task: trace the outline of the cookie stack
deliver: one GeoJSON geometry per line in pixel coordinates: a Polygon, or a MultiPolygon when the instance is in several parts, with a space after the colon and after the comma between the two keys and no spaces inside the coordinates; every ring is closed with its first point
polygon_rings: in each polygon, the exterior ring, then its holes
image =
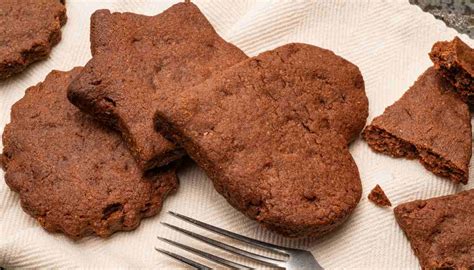
{"type": "Polygon", "coordinates": [[[363,129],[368,113],[368,104],[362,76],[358,67],[328,50],[305,44],[289,44],[250,58],[235,46],[223,40],[193,3],[178,3],[156,17],[99,10],[91,16],[91,44],[92,58],[84,68],[79,67],[67,72],[52,71],[42,83],[30,88],[22,99],[13,106],[11,121],[3,135],[4,148],[2,158],[8,185],[19,193],[24,210],[38,220],[48,231],[61,232],[75,239],[92,234],[105,237],[116,231],[136,229],[141,219],[158,213],[166,196],[177,188],[176,167],[182,157],[188,155],[206,172],[217,190],[235,208],[272,230],[289,237],[317,237],[329,232],[344,222],[353,211],[360,199],[362,190],[358,169],[347,148],[363,129]]]}
{"type": "MultiPolygon", "coordinates": [[[[425,168],[439,176],[447,178],[456,183],[467,184],[469,177],[469,164],[472,153],[471,115],[469,109],[474,103],[474,50],[456,37],[452,41],[436,42],[429,54],[434,65],[422,74],[410,89],[396,102],[387,108],[383,114],[377,117],[364,130],[363,137],[374,151],[393,156],[419,160],[425,168]]],[[[395,217],[402,229],[406,234],[423,269],[471,269],[474,265],[474,231],[472,226],[474,218],[474,188],[457,194],[424,200],[419,200],[402,204],[394,209],[395,217]]]]}

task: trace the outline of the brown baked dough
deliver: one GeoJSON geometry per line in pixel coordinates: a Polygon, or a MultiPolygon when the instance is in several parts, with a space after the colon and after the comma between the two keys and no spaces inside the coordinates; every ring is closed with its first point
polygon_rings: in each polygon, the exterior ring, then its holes
{"type": "Polygon", "coordinates": [[[449,81],[454,86],[453,90],[459,94],[471,107],[474,105],[474,50],[457,37],[456,37],[451,41],[443,41],[435,43],[429,55],[439,73],[449,81]]]}
{"type": "Polygon", "coordinates": [[[403,157],[411,159],[417,158],[427,169],[440,176],[448,178],[457,183],[467,184],[468,180],[468,168],[472,152],[471,131],[471,118],[468,106],[452,93],[452,86],[438,74],[434,68],[428,68],[418,79],[414,84],[397,102],[386,108],[383,114],[375,118],[369,126],[363,131],[363,136],[371,148],[375,151],[397,157],[403,157]]]}
{"type": "Polygon", "coordinates": [[[356,66],[328,50],[305,44],[288,44],[240,63],[193,88],[182,89],[179,93],[165,92],[158,103],[157,129],[182,145],[189,154],[213,181],[215,188],[237,209],[271,229],[290,237],[320,236],[334,229],[348,217],[359,201],[361,194],[361,184],[357,167],[347,148],[348,143],[355,138],[364,126],[368,112],[368,103],[361,74],[356,66]]]}
{"type": "Polygon", "coordinates": [[[391,206],[391,202],[390,201],[381,187],[377,184],[368,195],[368,199],[378,206],[382,207],[391,206]]]}
{"type": "Polygon", "coordinates": [[[418,200],[402,204],[396,207],[394,211],[397,222],[405,233],[415,254],[418,258],[422,269],[474,269],[474,189],[452,195],[433,198],[426,200],[418,200]]]}
{"type": "Polygon", "coordinates": [[[91,46],[93,57],[87,64],[83,72],[69,87],[69,98],[73,104],[97,118],[119,130],[128,144],[129,148],[142,169],[148,169],[166,164],[182,156],[184,152],[155,131],[153,127],[153,118],[158,97],[164,92],[176,93],[180,87],[189,88],[206,79],[212,74],[235,64],[247,58],[243,52],[231,44],[226,42],[218,35],[198,8],[193,3],[179,3],[160,14],[152,17],[130,13],[111,13],[107,10],[96,11],[91,17],[91,46]]]}
{"type": "Polygon", "coordinates": [[[70,237],[76,239],[93,233],[104,238],[116,231],[136,229],[142,218],[155,215],[160,211],[164,198],[177,188],[177,179],[173,168],[157,172],[151,172],[145,177],[118,134],[97,123],[69,103],[66,97],[67,86],[82,69],[76,68],[69,72],[52,71],[43,82],[28,89],[24,97],[12,107],[11,123],[6,126],[3,136],[3,165],[6,171],[5,180],[11,189],[19,193],[23,210],[35,218],[49,232],[61,232],[70,237]]]}
{"type": "Polygon", "coordinates": [[[51,48],[59,42],[61,38],[61,26],[66,23],[66,9],[63,1],[59,0],[0,0],[0,79],[4,79],[22,71],[29,65],[34,62],[45,58],[49,55],[51,48]]]}

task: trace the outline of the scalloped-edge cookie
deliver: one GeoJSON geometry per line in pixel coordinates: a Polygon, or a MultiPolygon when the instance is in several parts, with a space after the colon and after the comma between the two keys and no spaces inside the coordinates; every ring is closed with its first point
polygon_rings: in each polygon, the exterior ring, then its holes
{"type": "Polygon", "coordinates": [[[101,125],[69,103],[66,96],[68,84],[79,74],[81,67],[68,72],[52,71],[43,82],[28,89],[24,97],[12,106],[11,122],[6,126],[3,136],[3,148],[2,162],[6,172],[5,180],[12,190],[19,194],[23,210],[36,219],[49,232],[61,232],[74,239],[93,234],[103,237],[108,236],[117,231],[126,231],[136,229],[142,218],[156,215],[160,210],[166,196],[177,188],[178,183],[174,168],[163,169],[159,172],[150,172],[144,176],[119,134],[101,125]]]}

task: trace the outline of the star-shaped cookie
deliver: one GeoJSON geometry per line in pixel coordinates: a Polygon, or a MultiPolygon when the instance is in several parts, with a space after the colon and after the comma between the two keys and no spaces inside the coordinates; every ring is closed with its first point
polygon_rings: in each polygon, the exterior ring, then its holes
{"type": "Polygon", "coordinates": [[[183,155],[183,152],[153,129],[153,117],[159,96],[165,93],[177,93],[184,88],[189,88],[209,78],[212,74],[225,69],[247,58],[243,52],[233,45],[223,40],[215,31],[200,10],[193,3],[178,3],[157,16],[147,16],[130,13],[111,13],[107,10],[96,11],[91,17],[91,48],[93,56],[77,79],[71,84],[68,95],[71,102],[104,122],[116,128],[121,132],[140,167],[146,169],[167,164],[183,155]]]}

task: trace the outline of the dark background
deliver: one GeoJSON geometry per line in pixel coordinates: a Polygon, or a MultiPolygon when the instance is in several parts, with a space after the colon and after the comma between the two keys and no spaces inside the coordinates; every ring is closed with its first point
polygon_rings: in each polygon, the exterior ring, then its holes
{"type": "Polygon", "coordinates": [[[457,30],[458,32],[466,34],[470,37],[474,39],[474,0],[409,0],[410,3],[417,5],[423,10],[433,14],[436,18],[441,20],[445,22],[447,26],[451,27],[457,30]]]}

